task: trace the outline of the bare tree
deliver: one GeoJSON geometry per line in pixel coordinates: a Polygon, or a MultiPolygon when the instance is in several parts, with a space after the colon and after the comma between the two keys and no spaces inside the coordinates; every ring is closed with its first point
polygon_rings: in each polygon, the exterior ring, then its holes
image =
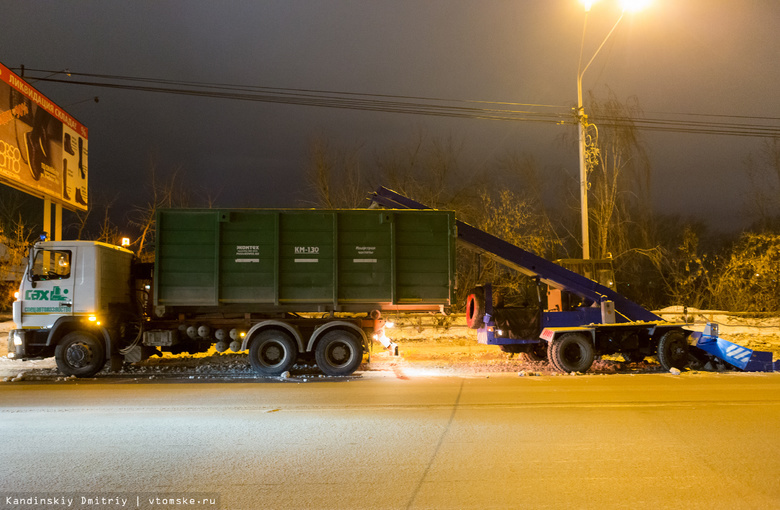
{"type": "Polygon", "coordinates": [[[335,148],[322,136],[318,136],[311,144],[307,174],[308,187],[315,198],[312,202],[314,206],[328,209],[366,207],[367,189],[370,185],[361,164],[361,145],[350,148],[335,148]]]}
{"type": "Polygon", "coordinates": [[[774,138],[764,142],[757,156],[751,154],[746,158],[744,167],[750,185],[751,191],[747,198],[747,209],[750,216],[755,219],[755,227],[760,230],[780,227],[780,138],[774,138]]]}
{"type": "Polygon", "coordinates": [[[477,171],[467,172],[461,167],[463,144],[449,137],[443,139],[431,138],[420,132],[407,143],[400,144],[376,156],[377,174],[383,184],[418,201],[435,208],[461,210],[467,207],[469,203],[473,204],[479,195],[473,187],[473,176],[477,171]]]}
{"type": "Polygon", "coordinates": [[[719,271],[710,279],[710,291],[717,307],[731,311],[776,312],[780,307],[780,234],[747,232],[743,234],[732,250],[719,271]]]}
{"type": "Polygon", "coordinates": [[[0,223],[0,311],[9,309],[13,300],[13,294],[17,288],[22,275],[23,264],[27,250],[34,236],[32,232],[23,221],[20,214],[15,221],[0,223]]]}
{"type": "Polygon", "coordinates": [[[180,177],[181,168],[176,168],[166,177],[161,177],[155,159],[150,160],[148,187],[149,198],[145,204],[134,208],[129,215],[129,223],[140,231],[134,244],[136,248],[136,255],[143,260],[152,257],[148,250],[148,243],[153,237],[157,210],[161,208],[182,207],[188,207],[193,192],[184,185],[183,181],[180,177]]]}
{"type": "Polygon", "coordinates": [[[706,307],[711,305],[712,277],[717,270],[717,260],[703,251],[700,241],[700,230],[691,225],[682,226],[676,223],[672,226],[674,230],[682,229],[681,237],[676,246],[663,248],[659,251],[663,254],[653,259],[665,287],[667,302],[698,308],[706,307]]]}
{"type": "Polygon", "coordinates": [[[590,220],[594,227],[595,247],[595,258],[605,258],[610,253],[616,259],[628,251],[637,249],[637,242],[643,241],[635,235],[646,227],[648,218],[643,216],[650,208],[650,163],[633,120],[642,114],[636,97],[621,103],[610,90],[607,100],[599,101],[590,93],[590,109],[592,118],[598,128],[598,160],[590,175],[590,220]]]}
{"type": "Polygon", "coordinates": [[[112,242],[119,241],[120,233],[119,226],[113,222],[111,214],[116,198],[107,198],[103,195],[89,190],[90,195],[89,206],[86,211],[79,211],[74,214],[75,220],[68,227],[69,233],[75,229],[73,236],[76,240],[91,239],[106,242],[112,242]],[[114,231],[113,235],[108,233],[114,231]]]}

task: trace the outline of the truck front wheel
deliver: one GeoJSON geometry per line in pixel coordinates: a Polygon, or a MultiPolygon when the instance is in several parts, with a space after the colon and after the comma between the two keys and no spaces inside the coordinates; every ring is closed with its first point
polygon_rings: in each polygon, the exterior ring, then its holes
{"type": "Polygon", "coordinates": [[[673,368],[681,370],[688,365],[688,352],[689,352],[686,334],[680,330],[672,330],[667,332],[660,338],[657,349],[658,360],[665,371],[669,371],[673,368]]]}
{"type": "Polygon", "coordinates": [[[74,331],[65,335],[55,348],[55,358],[59,371],[66,375],[80,377],[91,377],[102,369],[106,361],[104,345],[91,333],[83,331],[74,331]]]}
{"type": "Polygon", "coordinates": [[[315,352],[315,356],[318,366],[323,373],[330,376],[344,376],[352,374],[358,367],[362,361],[363,355],[363,348],[361,343],[351,332],[340,330],[335,330],[325,334],[317,345],[315,352]]]}
{"type": "Polygon", "coordinates": [[[249,355],[250,363],[254,370],[264,376],[278,376],[291,369],[297,357],[297,349],[294,341],[287,333],[277,330],[268,330],[260,333],[251,343],[249,350],[249,355]]]}
{"type": "Polygon", "coordinates": [[[568,333],[556,338],[549,344],[548,351],[548,356],[551,364],[557,369],[562,372],[568,373],[573,372],[586,372],[591,366],[594,360],[594,352],[592,344],[585,335],[577,333],[568,333]]]}

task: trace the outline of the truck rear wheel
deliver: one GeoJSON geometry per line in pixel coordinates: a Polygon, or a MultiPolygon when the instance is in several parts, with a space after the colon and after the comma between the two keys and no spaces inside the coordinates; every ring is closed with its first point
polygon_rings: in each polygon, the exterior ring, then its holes
{"type": "Polygon", "coordinates": [[[485,297],[484,288],[480,286],[476,286],[468,295],[466,301],[466,320],[467,326],[471,329],[478,329],[484,326],[485,304],[485,297]]]}
{"type": "Polygon", "coordinates": [[[342,330],[335,330],[325,334],[318,344],[315,351],[315,356],[318,366],[323,373],[330,376],[344,376],[352,374],[359,366],[362,361],[363,355],[363,349],[362,344],[352,333],[342,330]]]}
{"type": "Polygon", "coordinates": [[[297,359],[297,348],[293,339],[289,334],[279,330],[267,330],[260,333],[251,343],[249,350],[250,364],[255,371],[265,376],[278,376],[291,369],[297,359]]]}
{"type": "Polygon", "coordinates": [[[660,338],[657,349],[658,360],[665,371],[669,371],[673,368],[680,370],[684,368],[688,365],[688,345],[686,336],[684,332],[680,330],[672,330],[667,332],[660,338]]]}
{"type": "Polygon", "coordinates": [[[558,370],[565,373],[576,372],[586,372],[591,366],[594,360],[594,353],[592,344],[585,335],[578,333],[568,333],[556,338],[549,344],[548,351],[548,356],[551,364],[558,370]]]}
{"type": "Polygon", "coordinates": [[[91,377],[100,371],[106,363],[105,349],[100,341],[93,334],[83,331],[74,331],[65,335],[55,348],[55,358],[59,371],[66,375],[80,377],[91,377]]]}

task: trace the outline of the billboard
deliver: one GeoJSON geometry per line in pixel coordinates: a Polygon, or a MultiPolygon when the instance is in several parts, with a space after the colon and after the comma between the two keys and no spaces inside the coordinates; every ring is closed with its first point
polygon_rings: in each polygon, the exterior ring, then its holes
{"type": "Polygon", "coordinates": [[[88,129],[5,66],[0,63],[0,182],[42,198],[49,197],[52,201],[72,210],[88,210],[88,168],[87,164],[88,146],[88,129]]]}

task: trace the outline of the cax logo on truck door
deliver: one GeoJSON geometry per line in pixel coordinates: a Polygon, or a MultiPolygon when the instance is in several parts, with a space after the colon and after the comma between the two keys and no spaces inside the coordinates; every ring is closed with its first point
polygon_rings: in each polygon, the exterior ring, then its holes
{"type": "Polygon", "coordinates": [[[54,286],[52,290],[27,290],[25,293],[25,299],[33,301],[37,300],[42,301],[64,301],[68,299],[67,295],[68,289],[61,290],[60,286],[54,286]]]}

